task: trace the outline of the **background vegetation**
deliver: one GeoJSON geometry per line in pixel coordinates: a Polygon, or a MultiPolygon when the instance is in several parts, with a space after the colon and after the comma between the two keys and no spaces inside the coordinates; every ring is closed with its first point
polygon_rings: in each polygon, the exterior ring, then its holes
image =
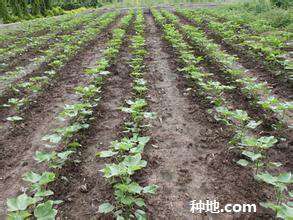
{"type": "Polygon", "coordinates": [[[65,10],[71,10],[83,7],[100,7],[104,5],[118,7],[145,6],[151,6],[161,4],[197,3],[202,2],[237,2],[240,4],[236,4],[232,7],[242,10],[250,11],[256,14],[262,13],[265,18],[276,20],[276,26],[284,24],[286,25],[292,21],[292,10],[283,10],[285,9],[292,8],[293,0],[248,0],[244,1],[230,0],[0,0],[0,20],[5,23],[13,22],[46,16],[51,16],[63,14],[65,10]]]}
{"type": "MultiPolygon", "coordinates": [[[[51,16],[63,14],[65,10],[69,10],[76,9],[82,7],[98,7],[102,6],[101,1],[97,0],[56,0],[0,0],[0,19],[5,23],[13,22],[23,20],[27,20],[40,17],[47,16],[51,16]]],[[[112,0],[107,0],[110,1],[112,0]]]]}

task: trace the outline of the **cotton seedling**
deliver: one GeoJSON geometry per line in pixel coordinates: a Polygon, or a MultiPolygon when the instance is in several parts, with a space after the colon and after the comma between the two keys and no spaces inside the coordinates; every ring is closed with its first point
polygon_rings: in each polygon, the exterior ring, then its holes
{"type": "Polygon", "coordinates": [[[91,116],[93,111],[92,110],[93,105],[89,103],[77,103],[75,104],[69,105],[65,105],[64,110],[59,114],[59,118],[62,120],[65,120],[65,118],[79,118],[80,120],[76,119],[79,121],[87,117],[91,116]]]}
{"type": "MultiPolygon", "coordinates": [[[[99,95],[104,78],[110,74],[103,69],[103,72],[92,74],[93,78],[87,86],[76,86],[75,91],[81,96],[79,101],[81,102],[65,106],[63,111],[59,115],[58,117],[64,119],[67,117],[71,119],[69,125],[55,129],[54,133],[45,136],[41,139],[49,142],[54,145],[48,147],[51,149],[63,142],[68,147],[60,152],[55,150],[49,151],[36,151],[35,160],[40,163],[45,163],[50,169],[60,169],[66,162],[73,153],[75,153],[75,149],[81,146],[78,142],[72,140],[73,136],[82,130],[89,128],[89,124],[87,122],[93,110],[99,100],[99,95]]],[[[49,196],[53,195],[53,191],[47,188],[49,183],[55,181],[55,174],[52,172],[44,172],[40,174],[30,171],[24,175],[23,179],[30,183],[30,190],[34,195],[34,197],[29,197],[24,194],[16,198],[8,199],[8,206],[10,206],[8,215],[10,219],[24,219],[33,215],[37,219],[56,219],[57,211],[54,207],[55,205],[60,204],[61,201],[54,201],[47,198],[49,196]],[[24,202],[20,208],[13,207],[13,203],[18,202],[24,202]]],[[[107,48],[111,51],[118,51],[122,44],[122,38],[124,37],[125,31],[115,29],[113,32],[115,32],[113,40],[110,40],[107,48]],[[111,47],[115,48],[115,50],[109,49],[111,47]]],[[[118,15],[114,12],[104,15],[112,15],[109,17],[105,16],[106,21],[102,23],[106,26],[118,15]]],[[[108,65],[102,68],[107,68],[113,61],[114,55],[116,56],[118,52],[115,52],[110,58],[105,55],[108,65]]],[[[131,13],[123,18],[123,25],[126,25],[125,21],[130,21],[134,13],[131,13]]],[[[98,31],[95,29],[91,29],[88,33],[88,37],[93,38],[98,31]]],[[[70,50],[75,50],[79,47],[66,47],[66,53],[69,55],[73,54],[70,50]]],[[[75,38],[72,35],[67,38],[68,42],[75,38]]],[[[65,60],[65,56],[59,56],[57,59],[65,60]]],[[[36,77],[34,82],[40,81],[36,77]]]]}
{"type": "Polygon", "coordinates": [[[155,185],[151,185],[142,187],[130,177],[147,165],[147,161],[142,159],[142,154],[145,146],[151,138],[140,136],[141,127],[145,127],[143,120],[147,118],[153,117],[153,113],[144,111],[147,106],[147,101],[143,98],[147,90],[147,82],[143,79],[144,57],[146,53],[144,49],[143,25],[142,24],[144,20],[141,11],[139,11],[135,24],[136,35],[131,39],[131,53],[133,56],[129,63],[132,70],[130,74],[134,79],[133,90],[136,91],[136,96],[143,97],[127,101],[128,107],[121,107],[122,111],[131,115],[131,121],[126,123],[127,127],[127,131],[133,135],[131,138],[125,137],[118,141],[113,141],[108,150],[99,152],[96,155],[102,158],[109,157],[115,158],[116,163],[108,164],[101,170],[105,178],[111,182],[114,190],[115,202],[111,204],[108,202],[104,203],[99,206],[99,212],[105,214],[111,213],[116,219],[127,219],[131,218],[142,219],[146,219],[146,214],[143,209],[146,205],[142,197],[142,194],[154,194],[157,188],[155,185]]]}
{"type": "Polygon", "coordinates": [[[292,199],[293,196],[291,191],[290,193],[288,186],[293,183],[293,180],[291,172],[283,173],[278,174],[280,175],[274,176],[267,172],[263,172],[265,173],[259,173],[256,177],[257,180],[264,182],[274,187],[275,193],[275,201],[271,202],[266,202],[260,203],[262,207],[268,208],[274,211],[276,215],[277,218],[288,219],[292,217],[293,208],[292,207],[292,203],[290,202],[285,203],[287,199],[292,199]]]}
{"type": "Polygon", "coordinates": [[[241,148],[242,152],[241,152],[243,156],[244,156],[249,159],[248,160],[244,159],[242,159],[237,162],[239,165],[252,167],[254,170],[256,175],[258,174],[260,169],[264,167],[271,166],[279,166],[282,164],[276,163],[266,163],[264,162],[265,156],[265,151],[272,147],[276,144],[278,140],[275,137],[271,136],[265,136],[258,138],[253,137],[249,136],[246,136],[241,139],[239,146],[241,148]]]}
{"type": "Polygon", "coordinates": [[[38,163],[44,162],[51,168],[62,168],[62,167],[68,159],[71,154],[75,153],[75,151],[71,150],[65,150],[67,151],[57,152],[56,151],[46,152],[36,151],[36,154],[34,158],[38,163]]]}

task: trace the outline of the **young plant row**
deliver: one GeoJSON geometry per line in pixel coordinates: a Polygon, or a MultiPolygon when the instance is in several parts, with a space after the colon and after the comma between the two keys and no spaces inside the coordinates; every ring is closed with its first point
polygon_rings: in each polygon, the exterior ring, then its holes
{"type": "MultiPolygon", "coordinates": [[[[290,13],[289,9],[285,14],[278,17],[280,18],[274,21],[280,21],[279,25],[271,20],[263,17],[264,13],[260,13],[258,19],[254,13],[247,12],[245,8],[236,8],[238,7],[233,8],[224,6],[224,7],[213,8],[207,9],[207,8],[199,10],[197,12],[204,14],[209,17],[210,17],[214,20],[220,20],[226,22],[230,22],[234,24],[238,24],[240,29],[247,29],[247,32],[254,34],[261,34],[267,36],[273,35],[279,33],[278,39],[281,40],[286,36],[282,36],[284,34],[288,35],[290,31],[290,16],[286,19],[281,18],[287,13],[290,13]],[[245,10],[238,10],[243,9],[245,10]]],[[[270,17],[273,19],[275,17],[270,17]]]]}
{"type": "Polygon", "coordinates": [[[69,125],[55,129],[55,133],[44,136],[43,140],[49,142],[45,151],[37,151],[34,158],[37,162],[46,164],[49,170],[41,173],[30,171],[24,174],[23,178],[29,185],[28,191],[23,193],[17,197],[8,199],[7,203],[8,207],[8,219],[26,219],[33,215],[37,219],[55,219],[58,210],[54,207],[62,202],[58,200],[52,200],[51,196],[55,193],[47,186],[58,178],[58,173],[53,170],[60,169],[80,145],[77,140],[74,139],[74,135],[81,131],[90,127],[89,123],[92,118],[92,114],[99,101],[103,83],[105,79],[110,73],[106,71],[118,54],[125,35],[125,30],[130,23],[134,13],[132,12],[121,20],[121,28],[114,29],[112,39],[108,42],[107,47],[103,53],[103,58],[97,62],[97,66],[87,70],[85,74],[90,74],[91,80],[89,84],[85,86],[78,86],[74,89],[80,97],[80,102],[70,105],[66,105],[58,117],[62,120],[70,120],[69,125]],[[57,148],[59,145],[59,151],[57,148]]]}
{"type": "MultiPolygon", "coordinates": [[[[82,30],[77,30],[70,34],[61,35],[58,41],[52,42],[49,47],[44,50],[40,56],[34,58],[33,62],[34,66],[38,68],[42,66],[42,64],[48,65],[49,64],[58,58],[58,56],[65,58],[69,57],[71,54],[71,50],[79,46],[78,44],[84,43],[81,41],[80,43],[79,40],[80,36],[92,34],[93,35],[98,29],[101,33],[101,28],[103,28],[103,24],[104,20],[110,19],[111,16],[118,16],[111,13],[109,14],[105,14],[98,18],[93,20],[93,17],[87,17],[84,19],[82,19],[86,24],[82,30]]],[[[0,78],[3,83],[8,86],[12,84],[12,82],[26,74],[24,67],[19,67],[14,70],[6,72],[0,78]]],[[[53,66],[63,64],[57,61],[51,64],[53,66]]],[[[21,51],[24,48],[20,48],[21,51]]]]}
{"type": "Polygon", "coordinates": [[[50,85],[53,80],[58,80],[58,76],[57,72],[61,70],[61,68],[79,52],[91,41],[95,39],[108,25],[114,21],[118,14],[115,12],[111,12],[105,14],[95,21],[88,25],[84,31],[81,31],[72,36],[68,36],[64,37],[64,41],[56,44],[53,48],[46,51],[47,56],[44,58],[47,66],[48,66],[48,70],[43,73],[42,76],[34,76],[30,77],[27,81],[15,83],[11,88],[15,96],[8,99],[7,103],[3,104],[2,107],[8,108],[13,107],[16,115],[9,116],[7,119],[9,121],[21,121],[23,118],[19,115],[24,108],[28,106],[33,98],[42,91],[45,87],[50,85]],[[96,25],[97,23],[99,26],[98,28],[92,27],[96,25]]]}
{"type": "Polygon", "coordinates": [[[146,111],[147,103],[145,96],[147,89],[147,82],[143,79],[144,65],[144,58],[147,52],[145,48],[144,27],[144,19],[142,11],[138,10],[136,20],[134,26],[135,34],[131,39],[131,59],[129,63],[131,70],[130,74],[133,79],[133,87],[134,95],[133,99],[127,101],[127,107],[123,107],[120,111],[130,114],[130,121],[125,123],[125,132],[127,135],[121,139],[113,141],[109,147],[109,150],[98,152],[97,155],[102,158],[111,158],[114,163],[106,164],[104,168],[101,171],[106,179],[112,187],[114,191],[114,196],[115,200],[112,204],[108,202],[104,203],[99,206],[99,212],[105,214],[112,214],[117,220],[130,219],[136,218],[141,220],[147,218],[144,209],[146,205],[143,198],[146,194],[155,194],[157,187],[156,185],[152,185],[142,186],[137,182],[133,176],[147,165],[147,161],[142,159],[142,154],[146,145],[150,140],[150,137],[141,135],[148,125],[144,124],[144,119],[154,118],[154,113],[146,111]]]}
{"type": "Polygon", "coordinates": [[[12,44],[5,48],[1,48],[0,51],[1,55],[0,56],[0,64],[1,62],[0,71],[5,66],[7,66],[10,61],[27,52],[40,47],[44,47],[44,45],[51,45],[56,42],[63,37],[76,29],[80,29],[83,25],[88,23],[94,19],[96,19],[98,14],[96,13],[92,13],[82,16],[78,17],[74,17],[73,19],[61,23],[56,26],[52,26],[49,32],[44,35],[38,36],[32,36],[24,37],[19,41],[12,44]]]}
{"type": "Polygon", "coordinates": [[[250,101],[251,99],[251,104],[257,108],[261,108],[269,113],[267,117],[270,118],[271,114],[275,114],[282,124],[286,124],[285,116],[285,112],[293,109],[293,102],[288,102],[282,101],[273,95],[265,82],[261,82],[255,77],[247,75],[245,69],[239,68],[235,68],[236,58],[221,50],[219,46],[211,40],[205,36],[204,32],[190,25],[182,25],[178,17],[171,13],[163,9],[164,16],[183,32],[186,37],[191,41],[191,44],[201,51],[204,55],[205,59],[207,60],[219,68],[222,73],[224,73],[224,78],[226,78],[230,81],[237,87],[241,89],[242,94],[246,96],[250,101]]]}
{"type": "Polygon", "coordinates": [[[203,97],[214,106],[209,112],[214,115],[215,119],[232,128],[234,135],[230,142],[234,149],[240,154],[242,159],[238,160],[237,164],[246,167],[250,167],[254,172],[254,176],[256,180],[261,181],[273,186],[276,193],[274,202],[260,203],[265,207],[270,208],[277,212],[277,216],[286,219],[292,209],[290,201],[287,203],[292,194],[288,192],[288,187],[293,181],[291,172],[284,173],[280,173],[276,175],[270,173],[273,169],[274,173],[278,173],[277,169],[282,163],[270,161],[267,155],[267,151],[279,141],[273,136],[264,136],[261,132],[257,132],[256,129],[262,122],[256,121],[249,117],[246,111],[239,109],[232,109],[229,105],[228,101],[221,97],[223,91],[231,88],[223,85],[219,82],[209,79],[210,75],[201,71],[196,65],[201,58],[195,57],[189,45],[184,41],[184,37],[176,28],[173,24],[168,23],[167,19],[160,14],[157,10],[153,10],[152,12],[158,25],[162,28],[166,40],[172,47],[178,56],[180,63],[182,67],[180,71],[184,72],[190,80],[194,83],[197,94],[203,97]]]}
{"type": "MultiPolygon", "coordinates": [[[[20,23],[18,29],[6,30],[0,32],[0,42],[1,48],[5,48],[10,45],[16,43],[21,42],[21,38],[26,38],[30,36],[39,36],[43,34],[48,32],[48,30],[53,30],[58,29],[58,26],[63,23],[71,20],[77,18],[75,17],[83,16],[89,13],[87,10],[87,12],[83,12],[78,14],[66,14],[58,17],[42,18],[34,20],[22,22],[20,23]]],[[[95,13],[97,12],[92,12],[95,13]]]]}
{"type": "Polygon", "coordinates": [[[263,63],[266,67],[274,72],[279,76],[289,81],[292,77],[290,73],[292,71],[292,67],[293,63],[287,58],[287,52],[282,49],[285,47],[286,40],[287,42],[290,38],[290,34],[288,33],[283,34],[283,38],[278,37],[274,35],[268,36],[257,35],[253,35],[244,31],[239,31],[239,26],[231,21],[227,22],[226,25],[221,22],[209,19],[209,21],[206,20],[203,15],[194,12],[186,9],[182,10],[178,10],[179,13],[191,21],[192,21],[201,26],[205,25],[210,30],[225,43],[241,54],[245,54],[247,56],[255,59],[263,63]]]}

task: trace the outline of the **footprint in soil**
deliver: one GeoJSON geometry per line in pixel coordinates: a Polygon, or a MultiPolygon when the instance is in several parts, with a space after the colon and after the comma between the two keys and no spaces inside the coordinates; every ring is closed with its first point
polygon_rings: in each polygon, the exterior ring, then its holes
{"type": "Polygon", "coordinates": [[[177,171],[178,173],[177,183],[180,185],[185,185],[191,182],[192,180],[191,174],[190,173],[188,169],[181,169],[183,168],[180,169],[177,171]]]}

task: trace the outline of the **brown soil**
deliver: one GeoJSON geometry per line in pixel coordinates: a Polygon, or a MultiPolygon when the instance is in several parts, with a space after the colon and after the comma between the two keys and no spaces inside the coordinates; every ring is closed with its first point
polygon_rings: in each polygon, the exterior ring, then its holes
{"type": "Polygon", "coordinates": [[[42,94],[36,98],[36,101],[24,113],[25,117],[25,121],[13,127],[6,125],[1,131],[0,146],[0,167],[1,165],[0,176],[1,180],[0,187],[1,194],[0,199],[0,210],[3,210],[3,205],[6,199],[16,194],[23,184],[21,177],[26,171],[34,169],[38,167],[33,158],[36,150],[42,150],[45,144],[41,139],[44,135],[48,134],[58,127],[68,122],[60,122],[56,117],[65,104],[71,104],[78,101],[78,97],[74,92],[74,87],[85,84],[90,79],[82,72],[87,68],[94,66],[97,60],[102,56],[101,52],[106,46],[105,42],[110,38],[110,31],[118,26],[118,22],[110,27],[105,33],[100,36],[88,46],[82,52],[61,69],[62,74],[59,80],[42,94]]]}
{"type": "MultiPolygon", "coordinates": [[[[0,43],[0,47],[2,47],[4,48],[10,45],[18,42],[22,37],[26,37],[28,36],[26,31],[20,26],[24,23],[20,22],[15,22],[17,23],[1,24],[0,25],[0,34],[9,34],[18,36],[15,39],[11,40],[1,41],[0,43]]],[[[48,29],[42,29],[37,31],[31,34],[35,37],[44,35],[50,32],[50,28],[46,28],[48,29]]],[[[48,19],[54,19],[57,24],[59,24],[61,19],[62,15],[58,16],[55,16],[48,19]]],[[[82,16],[83,14],[90,13],[96,13],[95,10],[88,9],[87,11],[77,15],[78,16],[82,16]]],[[[40,20],[36,19],[35,21],[36,23],[40,22],[40,20]]],[[[98,10],[102,12],[104,10],[98,10]]],[[[31,22],[33,21],[29,21],[27,22],[31,22]]],[[[64,21],[65,22],[68,20],[64,21]]]]}
{"type": "MultiPolygon", "coordinates": [[[[227,153],[227,142],[229,139],[229,132],[226,128],[222,127],[207,115],[206,110],[200,106],[200,102],[197,97],[193,98],[185,92],[187,84],[186,80],[181,76],[177,76],[176,64],[166,47],[161,40],[159,32],[155,26],[152,18],[148,16],[147,21],[148,30],[147,39],[149,54],[147,65],[149,69],[148,74],[149,85],[151,86],[149,95],[151,111],[158,113],[158,120],[154,123],[149,135],[153,138],[152,146],[146,149],[145,156],[149,162],[149,166],[139,178],[142,183],[153,184],[157,184],[159,189],[157,194],[147,199],[148,207],[148,212],[150,215],[150,219],[205,219],[204,215],[197,215],[190,213],[189,201],[194,200],[217,199],[222,204],[226,204],[230,202],[230,194],[234,202],[256,203],[260,197],[258,189],[252,195],[247,191],[253,188],[259,188],[249,175],[249,171],[242,170],[238,173],[234,170],[233,174],[241,185],[229,182],[229,178],[226,178],[221,174],[232,165],[223,164],[221,156],[223,152],[227,153]],[[226,185],[217,188],[217,182],[224,181],[226,185]],[[227,196],[227,188],[230,190],[227,196]],[[244,189],[246,193],[238,193],[243,191],[244,189]]],[[[232,219],[232,216],[218,215],[212,219],[232,219]]]]}
{"type": "MultiPolygon", "coordinates": [[[[270,111],[266,111],[261,107],[256,104],[253,104],[252,100],[248,99],[247,96],[242,93],[238,85],[234,83],[231,83],[231,79],[225,73],[226,68],[212,58],[209,58],[209,55],[204,52],[199,48],[190,41],[192,40],[185,39],[189,44],[194,47],[193,49],[196,56],[204,57],[204,60],[198,64],[203,67],[205,71],[213,73],[212,77],[224,85],[233,86],[237,88],[229,91],[224,94],[225,98],[230,102],[231,102],[233,107],[247,111],[249,115],[256,120],[262,120],[263,124],[262,129],[265,129],[267,131],[272,131],[271,125],[278,123],[279,119],[270,111]]],[[[237,69],[241,68],[248,76],[254,77],[258,77],[255,70],[247,69],[242,65],[242,62],[236,62],[236,66],[233,68],[237,69]]],[[[188,20],[176,13],[180,17],[181,23],[185,24],[189,24],[195,25],[194,22],[188,20]]],[[[227,52],[220,43],[219,45],[224,52],[227,52]]],[[[279,94],[274,94],[274,90],[271,94],[279,98],[279,94]]],[[[207,37],[214,40],[211,36],[207,33],[207,37]]],[[[290,124],[290,118],[287,119],[288,124],[290,124]]],[[[269,83],[268,88],[273,88],[269,83]]],[[[259,78],[258,79],[259,82],[263,82],[259,78]]],[[[288,101],[281,98],[280,99],[284,101],[288,101]]],[[[292,113],[288,113],[289,115],[292,113]]]]}
{"type": "MultiPolygon", "coordinates": [[[[211,219],[215,220],[250,219],[271,219],[272,215],[258,206],[259,202],[272,198],[271,189],[258,183],[253,179],[252,171],[238,166],[235,161],[240,159],[240,155],[229,149],[228,141],[233,133],[229,128],[215,121],[207,112],[209,107],[202,97],[197,96],[189,81],[177,70],[180,65],[176,58],[174,51],[161,39],[161,31],[155,24],[152,15],[146,15],[146,41],[148,52],[145,63],[146,67],[145,78],[148,82],[149,91],[147,95],[150,111],[157,113],[157,119],[151,122],[152,127],[147,130],[145,135],[151,136],[151,141],[145,149],[143,156],[148,162],[148,166],[134,176],[141,185],[154,184],[159,186],[157,194],[146,197],[148,219],[165,219],[175,220],[182,219],[211,219]],[[189,204],[191,200],[207,200],[217,200],[221,205],[237,203],[257,204],[257,214],[228,215],[224,214],[191,214],[189,204]]],[[[128,116],[119,110],[126,100],[132,97],[131,87],[130,68],[127,63],[130,58],[129,43],[134,30],[130,29],[118,58],[109,70],[111,74],[103,86],[100,103],[94,110],[93,119],[90,124],[90,129],[73,137],[83,145],[58,173],[58,180],[49,187],[55,192],[54,198],[65,201],[58,208],[59,214],[58,219],[82,220],[93,219],[113,219],[107,216],[101,216],[98,212],[98,206],[102,203],[108,201],[113,202],[113,190],[99,171],[109,160],[101,159],[96,156],[97,151],[108,149],[110,142],[118,139],[125,135],[122,124],[128,120],[128,116]]],[[[32,160],[35,150],[41,150],[45,143],[41,141],[42,137],[61,125],[55,118],[65,104],[76,102],[80,98],[74,95],[73,88],[77,85],[87,84],[89,78],[82,73],[84,69],[93,66],[102,55],[101,50],[106,46],[105,42],[110,38],[108,30],[105,34],[101,35],[68,63],[61,71],[60,78],[43,93],[37,99],[24,113],[25,121],[13,127],[4,124],[4,129],[0,130],[0,200],[0,219],[2,219],[1,212],[5,212],[5,202],[8,197],[16,195],[22,187],[21,175],[28,170],[43,169],[32,160]]],[[[292,170],[293,165],[288,155],[292,155],[292,141],[288,139],[269,152],[269,157],[284,163],[285,170],[292,170]]],[[[210,68],[211,64],[205,64],[210,71],[216,74],[215,68],[210,68]]],[[[236,102],[238,97],[230,96],[236,102]]],[[[289,136],[286,132],[280,135],[289,136]]],[[[116,27],[116,22],[110,29],[116,27]]],[[[264,134],[274,134],[270,131],[264,134]]]]}
{"type": "Polygon", "coordinates": [[[99,151],[106,150],[112,141],[116,140],[124,136],[123,129],[123,125],[128,115],[122,112],[118,109],[125,104],[125,100],[131,99],[131,79],[129,75],[130,69],[127,62],[130,58],[129,47],[129,41],[132,31],[124,38],[127,39],[122,46],[122,49],[116,62],[110,69],[111,75],[103,86],[102,98],[93,116],[97,119],[91,123],[89,132],[84,133],[81,139],[82,147],[79,152],[73,160],[78,160],[82,162],[78,163],[71,163],[67,164],[66,168],[62,170],[61,175],[66,177],[69,181],[68,183],[63,181],[57,182],[54,186],[56,194],[56,198],[61,199],[66,202],[61,206],[60,219],[90,219],[95,218],[99,215],[97,211],[100,204],[113,199],[112,194],[111,185],[107,183],[99,170],[103,168],[106,162],[105,160],[97,157],[96,154],[99,151]],[[72,213],[71,210],[77,210],[72,213]]]}
{"type": "MultiPolygon", "coordinates": [[[[63,68],[57,72],[57,77],[52,80],[51,84],[44,86],[43,90],[43,94],[42,92],[35,94],[31,94],[32,96],[30,98],[31,101],[28,107],[29,108],[31,103],[36,102],[39,96],[46,95],[47,92],[56,86],[62,78],[64,75],[63,71],[70,67],[70,64],[75,62],[75,60],[87,53],[89,53],[88,49],[92,48],[92,45],[96,43],[96,42],[105,38],[105,37],[109,37],[109,31],[113,29],[113,28],[117,23],[117,22],[121,17],[122,16],[118,16],[118,18],[107,27],[104,30],[98,37],[90,42],[88,42],[86,46],[75,56],[71,58],[63,68]]],[[[45,71],[50,70],[50,69],[47,63],[43,63],[39,66],[35,67],[35,66],[31,67],[26,74],[12,83],[16,83],[28,80],[30,77],[37,76],[42,76],[45,71]]],[[[21,98],[26,94],[22,93],[18,94],[14,94],[11,90],[12,89],[8,89],[1,94],[0,99],[0,105],[6,103],[7,103],[8,99],[12,97],[17,98],[21,98]]],[[[15,110],[11,108],[2,108],[4,109],[0,109],[0,120],[4,123],[6,118],[10,115],[14,115],[15,114],[15,110]]],[[[25,108],[21,113],[25,115],[25,112],[30,109],[25,108]]],[[[1,87],[0,85],[0,89],[2,89],[1,87]]]]}
{"type": "MultiPolygon", "coordinates": [[[[70,30],[62,30],[56,33],[56,34],[53,39],[50,39],[43,44],[38,46],[37,48],[33,47],[28,47],[24,53],[15,55],[11,57],[7,60],[5,62],[8,66],[1,70],[5,75],[6,70],[7,71],[12,71],[16,69],[17,68],[28,65],[31,61],[32,60],[42,55],[42,52],[50,48],[55,43],[59,41],[63,34],[64,35],[72,35],[75,31],[84,29],[85,23],[77,25],[70,30]]],[[[45,35],[40,35],[36,32],[37,37],[42,37],[45,35]]],[[[98,17],[101,16],[101,13],[95,15],[98,17]]],[[[45,34],[51,34],[49,33],[51,32],[47,33],[45,34]]]]}
{"type": "Polygon", "coordinates": [[[273,72],[266,67],[263,60],[255,60],[255,58],[250,56],[250,55],[246,48],[241,48],[240,44],[236,46],[228,43],[218,35],[207,27],[207,21],[201,24],[197,24],[193,21],[189,21],[180,14],[176,13],[182,20],[203,30],[206,34],[209,39],[211,39],[220,46],[222,50],[238,58],[238,65],[244,69],[248,74],[252,76],[257,77],[259,82],[267,82],[269,87],[274,95],[278,96],[284,99],[292,99],[293,95],[292,85],[289,83],[284,81],[281,76],[277,77],[276,72],[273,72]]]}

